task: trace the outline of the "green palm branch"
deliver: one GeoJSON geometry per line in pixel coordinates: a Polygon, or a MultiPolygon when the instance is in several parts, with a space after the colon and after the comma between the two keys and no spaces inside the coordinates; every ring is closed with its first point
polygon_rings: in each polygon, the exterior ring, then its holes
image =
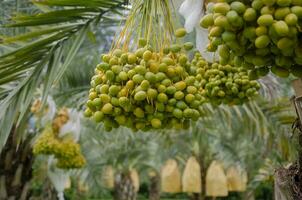
{"type": "Polygon", "coordinates": [[[105,25],[114,21],[114,17],[121,14],[120,11],[124,9],[125,1],[121,0],[95,0],[91,1],[81,0],[46,0],[42,1],[34,0],[33,2],[40,10],[34,14],[24,14],[18,13],[12,18],[12,22],[5,25],[7,27],[26,28],[28,32],[10,37],[2,37],[1,42],[4,45],[11,44],[11,46],[18,46],[15,50],[0,56],[0,108],[2,111],[0,115],[0,127],[2,127],[0,134],[0,149],[3,147],[14,123],[19,127],[24,119],[32,99],[37,88],[41,86],[43,93],[43,102],[45,102],[46,97],[54,83],[58,82],[75,57],[85,39],[87,34],[91,36],[90,29],[101,24],[105,25]]]}

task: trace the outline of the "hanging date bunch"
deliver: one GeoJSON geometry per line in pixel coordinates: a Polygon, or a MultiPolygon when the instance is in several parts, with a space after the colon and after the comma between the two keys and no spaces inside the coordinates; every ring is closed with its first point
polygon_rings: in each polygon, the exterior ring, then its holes
{"type": "Polygon", "coordinates": [[[173,9],[172,1],[166,0],[138,0],[133,2],[131,10],[125,25],[120,34],[113,44],[110,52],[101,56],[101,63],[97,65],[91,84],[85,115],[92,118],[97,122],[103,122],[105,129],[109,131],[120,126],[124,126],[130,128],[135,131],[140,130],[146,131],[152,129],[177,128],[188,128],[192,120],[197,120],[200,114],[199,109],[201,105],[205,100],[199,93],[200,89],[200,85],[196,78],[196,68],[192,66],[186,53],[194,47],[191,43],[182,43],[181,39],[186,33],[185,29],[181,28],[175,30],[172,18],[173,13],[173,9]]]}
{"type": "Polygon", "coordinates": [[[227,0],[216,3],[209,3],[207,7],[207,14],[201,20],[200,25],[208,29],[210,42],[207,49],[212,52],[218,51],[221,64],[226,64],[233,60],[235,65],[243,67],[251,71],[249,75],[251,78],[256,79],[267,74],[270,71],[280,77],[287,77],[292,74],[298,77],[302,77],[302,33],[301,29],[302,21],[302,0],[253,0],[249,1],[239,0],[227,0]]]}
{"type": "Polygon", "coordinates": [[[229,64],[223,65],[217,62],[209,63],[203,58],[199,52],[196,52],[194,58],[192,61],[192,65],[197,66],[197,72],[198,74],[196,78],[200,82],[201,90],[201,95],[209,102],[214,105],[226,104],[227,105],[239,105],[244,103],[248,101],[253,98],[258,96],[258,91],[260,88],[260,84],[255,80],[250,80],[248,75],[247,70],[241,67],[235,67],[229,64]]]}
{"type": "Polygon", "coordinates": [[[38,137],[33,146],[33,153],[36,155],[42,154],[43,155],[53,155],[57,160],[56,167],[63,169],[67,169],[80,168],[84,166],[86,162],[84,157],[81,152],[80,145],[76,143],[74,139],[71,135],[67,135],[61,136],[60,132],[61,132],[63,126],[67,124],[69,120],[69,116],[67,108],[63,108],[58,111],[51,125],[45,127],[42,133],[38,137]]]}

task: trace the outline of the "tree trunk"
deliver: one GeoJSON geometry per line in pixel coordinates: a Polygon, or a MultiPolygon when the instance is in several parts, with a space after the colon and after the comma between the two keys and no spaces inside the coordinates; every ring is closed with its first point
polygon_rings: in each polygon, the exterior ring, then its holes
{"type": "Polygon", "coordinates": [[[299,144],[298,151],[298,160],[294,163],[288,168],[280,168],[276,170],[275,175],[275,187],[274,185],[275,193],[275,200],[291,200],[302,199],[302,121],[301,96],[300,94],[302,90],[302,84],[301,80],[293,81],[293,84],[296,94],[299,98],[294,97],[292,98],[296,113],[298,117],[293,126],[294,129],[293,132],[298,134],[298,140],[299,144]]]}
{"type": "Polygon", "coordinates": [[[191,200],[201,200],[202,199],[202,195],[199,193],[193,193],[190,197],[191,200]]]}
{"type": "Polygon", "coordinates": [[[280,168],[276,170],[275,175],[275,187],[274,185],[275,193],[275,200],[291,200],[302,199],[302,148],[302,137],[301,126],[299,129],[299,143],[298,160],[297,162],[293,164],[288,168],[280,168]]]}
{"type": "Polygon", "coordinates": [[[0,154],[0,199],[3,200],[9,199],[10,200],[25,200],[29,198],[30,194],[30,183],[32,176],[32,171],[33,157],[30,142],[32,138],[28,137],[20,143],[18,143],[16,135],[17,135],[15,127],[13,128],[11,133],[5,145],[0,154]]]}
{"type": "Polygon", "coordinates": [[[124,173],[122,173],[117,175],[115,179],[115,183],[114,200],[136,200],[136,192],[130,176],[130,173],[128,172],[124,173]]]}
{"type": "Polygon", "coordinates": [[[149,200],[160,200],[160,177],[157,172],[156,175],[151,177],[150,178],[149,195],[149,200]]]}
{"type": "Polygon", "coordinates": [[[200,167],[201,181],[201,193],[199,194],[195,194],[193,195],[194,199],[195,200],[205,200],[206,198],[206,173],[207,167],[203,159],[202,155],[198,156],[200,157],[197,157],[200,167]]]}
{"type": "Polygon", "coordinates": [[[246,191],[243,198],[245,200],[255,200],[255,198],[254,191],[246,191]]]}

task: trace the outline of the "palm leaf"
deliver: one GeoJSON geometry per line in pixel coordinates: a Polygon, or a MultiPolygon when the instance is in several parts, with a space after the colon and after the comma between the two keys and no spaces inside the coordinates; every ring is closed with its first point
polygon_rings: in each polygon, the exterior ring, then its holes
{"type": "Polygon", "coordinates": [[[12,18],[13,22],[5,26],[10,27],[36,27],[38,28],[23,34],[11,37],[3,37],[2,43],[10,43],[19,45],[19,41],[25,41],[25,44],[13,51],[0,56],[0,98],[0,105],[1,113],[9,113],[4,119],[4,114],[1,114],[0,123],[4,128],[0,130],[0,151],[7,138],[14,123],[20,123],[32,99],[37,88],[44,83],[43,98],[44,100],[52,85],[59,80],[67,69],[79,50],[85,38],[90,26],[94,26],[98,24],[105,15],[122,8],[125,2],[121,0],[96,0],[92,1],[64,0],[58,1],[32,1],[41,5],[51,7],[45,12],[40,11],[40,13],[31,15],[25,14],[18,14],[12,18]],[[14,89],[5,85],[12,85],[17,85],[14,89]]]}

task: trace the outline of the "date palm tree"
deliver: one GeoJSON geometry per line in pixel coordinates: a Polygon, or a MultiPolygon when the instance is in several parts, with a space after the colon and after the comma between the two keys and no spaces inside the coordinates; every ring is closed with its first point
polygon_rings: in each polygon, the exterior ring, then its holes
{"type": "MultiPolygon", "coordinates": [[[[21,170],[31,168],[32,158],[29,149],[31,136],[27,128],[30,115],[28,111],[29,106],[37,91],[41,90],[44,103],[48,94],[52,94],[59,104],[82,109],[89,89],[89,79],[98,60],[99,53],[108,50],[121,17],[121,12],[125,10],[126,1],[122,0],[33,0],[34,8],[26,15],[18,14],[6,23],[7,28],[0,30],[8,36],[1,38],[0,75],[0,149],[1,153],[0,166],[5,166],[5,158],[10,156],[12,152],[22,152],[28,160],[24,161],[20,156],[13,156],[16,166],[8,173],[0,169],[0,176],[9,181],[0,181],[0,192],[8,197],[13,196],[13,191],[8,191],[14,184],[14,177],[22,164],[20,174],[27,174],[19,185],[18,191],[27,191],[26,184],[30,179],[30,173],[21,170]],[[103,45],[93,42],[103,40],[103,45]],[[15,33],[9,30],[20,30],[15,33]]],[[[202,179],[204,184],[205,171],[213,158],[221,158],[225,161],[241,162],[243,166],[251,169],[262,164],[247,162],[255,159],[259,152],[265,155],[279,154],[281,160],[291,156],[291,147],[286,134],[277,134],[275,126],[283,118],[277,118],[279,110],[259,101],[240,106],[230,107],[225,106],[213,107],[208,105],[204,107],[204,116],[190,131],[157,135],[134,133],[126,131],[116,133],[106,133],[102,128],[91,122],[83,121],[85,137],[81,140],[88,159],[88,167],[82,171],[96,172],[104,166],[109,164],[113,165],[124,178],[117,185],[116,190],[121,196],[116,198],[135,199],[136,194],[128,175],[130,168],[151,168],[159,173],[162,162],[170,156],[174,156],[184,161],[188,156],[193,154],[198,157],[202,168],[202,179]],[[269,151],[269,148],[279,146],[275,144],[280,144],[281,150],[277,148],[275,152],[269,151]],[[145,157],[149,158],[147,163],[143,161],[145,157]],[[252,151],[255,144],[259,147],[252,151]],[[129,148],[129,143],[134,148],[129,148]]],[[[272,86],[279,84],[274,79],[270,79],[270,84],[262,84],[267,97],[271,91],[277,91],[272,86]]],[[[91,183],[98,182],[94,173],[90,173],[89,179],[91,183]]],[[[156,179],[152,188],[158,187],[156,179]]],[[[17,198],[19,200],[24,192],[20,192],[17,198]]],[[[25,3],[20,0],[15,1],[19,3],[25,3]]]]}

